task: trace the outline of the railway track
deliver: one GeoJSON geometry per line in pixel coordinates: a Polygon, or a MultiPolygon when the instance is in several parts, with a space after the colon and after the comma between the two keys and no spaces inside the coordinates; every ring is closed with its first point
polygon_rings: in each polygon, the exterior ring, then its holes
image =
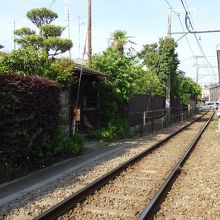
{"type": "Polygon", "coordinates": [[[91,183],[60,203],[50,209],[36,218],[36,220],[49,219],[127,219],[151,219],[164,196],[179,172],[181,171],[181,167],[195,145],[213,115],[211,112],[202,116],[185,127],[182,128],[128,161],[122,164],[110,172],[91,183]]]}

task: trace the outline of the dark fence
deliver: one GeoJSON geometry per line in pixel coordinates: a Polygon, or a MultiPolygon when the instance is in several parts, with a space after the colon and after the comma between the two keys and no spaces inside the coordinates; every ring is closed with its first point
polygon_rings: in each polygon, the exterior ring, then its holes
{"type": "Polygon", "coordinates": [[[128,108],[127,117],[130,124],[131,125],[136,125],[141,123],[143,119],[143,112],[146,112],[146,120],[152,120],[152,117],[156,118],[161,117],[164,115],[165,103],[165,97],[157,96],[144,95],[138,94],[139,95],[135,95],[131,100],[128,105],[128,108]]]}
{"type": "Polygon", "coordinates": [[[164,97],[159,96],[139,95],[135,95],[131,100],[128,105],[127,118],[129,122],[131,127],[136,127],[142,131],[145,130],[153,130],[151,131],[157,130],[169,125],[169,123],[176,123],[174,122],[182,121],[189,116],[188,108],[187,107],[182,105],[181,100],[177,99],[171,99],[171,103],[170,114],[171,112],[170,122],[166,121],[166,111],[165,104],[166,98],[164,97]]]}

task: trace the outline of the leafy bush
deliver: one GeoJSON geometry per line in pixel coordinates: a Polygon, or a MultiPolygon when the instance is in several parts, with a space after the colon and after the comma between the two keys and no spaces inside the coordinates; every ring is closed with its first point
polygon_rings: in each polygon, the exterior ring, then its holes
{"type": "Polygon", "coordinates": [[[30,46],[25,49],[21,48],[17,50],[15,50],[11,53],[6,55],[1,59],[0,66],[0,72],[3,73],[8,72],[6,73],[14,72],[21,75],[35,75],[42,76],[44,75],[44,71],[48,68],[48,63],[47,58],[45,53],[41,51],[36,51],[34,47],[30,46]]]}
{"type": "Polygon", "coordinates": [[[67,155],[69,156],[78,154],[82,152],[83,150],[84,142],[84,138],[81,134],[77,133],[68,137],[68,134],[65,133],[62,129],[63,128],[58,128],[50,144],[51,154],[56,157],[57,156],[67,155]]]}
{"type": "Polygon", "coordinates": [[[7,75],[0,75],[0,100],[1,104],[0,111],[0,146],[5,158],[4,159],[15,167],[20,166],[28,162],[33,164],[42,159],[51,156],[48,143],[49,143],[55,132],[58,126],[60,105],[60,89],[57,82],[40,77],[26,77],[13,74],[7,75]]]}
{"type": "Polygon", "coordinates": [[[55,80],[57,80],[63,87],[67,87],[70,86],[73,81],[73,76],[75,71],[75,67],[74,63],[71,59],[67,58],[59,58],[52,60],[50,63],[50,67],[46,70],[45,71],[45,75],[49,78],[55,80]]]}
{"type": "Polygon", "coordinates": [[[125,120],[119,119],[112,122],[109,122],[106,126],[97,131],[92,134],[92,137],[99,140],[103,140],[108,141],[121,139],[129,136],[130,135],[129,130],[129,125],[127,121],[125,120]]]}
{"type": "Polygon", "coordinates": [[[133,70],[134,60],[130,57],[123,55],[117,50],[111,47],[101,54],[95,54],[93,57],[93,61],[91,65],[91,67],[97,70],[105,73],[108,75],[107,79],[105,83],[111,88],[112,95],[114,96],[117,101],[123,102],[127,101],[133,96],[134,92],[134,86],[133,84],[136,78],[136,75],[135,75],[133,70]]]}
{"type": "Polygon", "coordinates": [[[0,53],[0,74],[10,73],[13,72],[19,75],[32,76],[41,76],[46,77],[52,80],[57,80],[61,87],[67,87],[71,85],[73,81],[73,76],[75,72],[75,66],[72,60],[68,58],[64,58],[48,59],[45,52],[37,50],[32,46],[27,46],[29,47],[17,49],[12,52],[8,54],[2,55],[2,57],[0,53]]]}
{"type": "Polygon", "coordinates": [[[73,154],[78,154],[82,152],[83,150],[84,140],[84,138],[81,134],[77,133],[73,134],[75,135],[70,136],[68,140],[65,141],[64,148],[66,151],[66,153],[73,154]]]}

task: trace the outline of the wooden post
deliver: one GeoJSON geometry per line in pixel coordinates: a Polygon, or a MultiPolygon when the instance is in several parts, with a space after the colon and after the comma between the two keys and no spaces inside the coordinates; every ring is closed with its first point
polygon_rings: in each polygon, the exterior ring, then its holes
{"type": "Polygon", "coordinates": [[[152,110],[151,114],[152,113],[151,117],[152,125],[152,133],[154,130],[154,112],[152,110]]]}

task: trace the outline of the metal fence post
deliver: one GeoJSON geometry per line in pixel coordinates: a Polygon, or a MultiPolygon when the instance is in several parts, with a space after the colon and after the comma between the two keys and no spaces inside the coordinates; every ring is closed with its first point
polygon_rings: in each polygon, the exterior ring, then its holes
{"type": "Polygon", "coordinates": [[[164,128],[164,117],[165,116],[161,117],[161,130],[165,129],[164,128]]]}
{"type": "Polygon", "coordinates": [[[144,119],[144,113],[141,113],[142,118],[141,123],[141,136],[145,135],[144,134],[144,122],[145,124],[144,119]]]}
{"type": "Polygon", "coordinates": [[[142,113],[142,117],[141,130],[141,136],[143,136],[144,132],[145,125],[146,113],[144,112],[142,113]]]}
{"type": "Polygon", "coordinates": [[[152,133],[154,130],[154,112],[152,111],[151,119],[152,123],[152,133]]]}

